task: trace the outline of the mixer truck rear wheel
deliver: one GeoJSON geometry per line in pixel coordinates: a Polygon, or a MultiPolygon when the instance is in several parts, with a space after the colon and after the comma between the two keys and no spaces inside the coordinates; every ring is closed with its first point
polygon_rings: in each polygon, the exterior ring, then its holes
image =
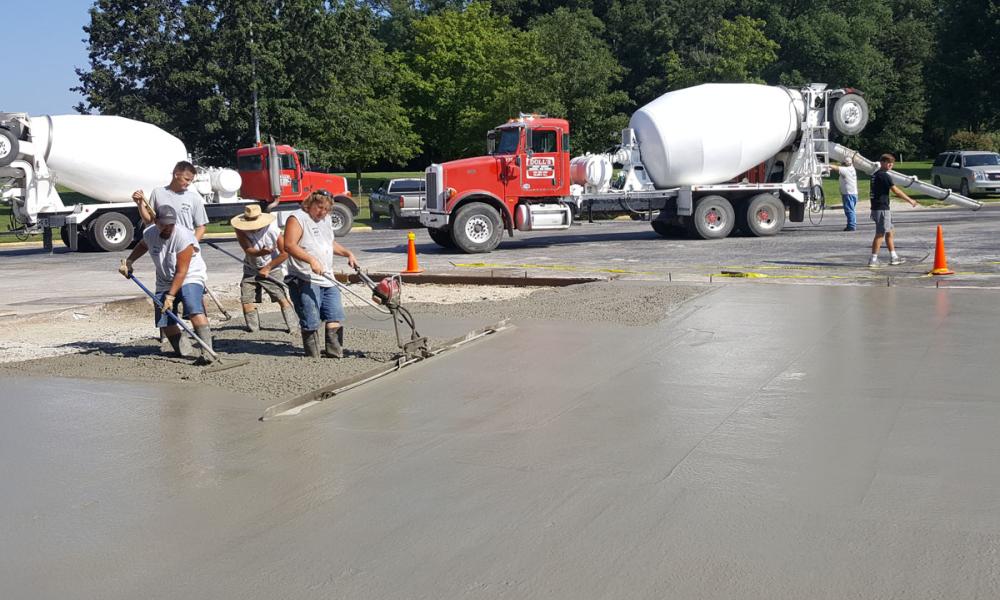
{"type": "Polygon", "coordinates": [[[127,249],[133,241],[134,235],[134,226],[129,218],[117,212],[108,212],[98,216],[91,227],[89,232],[91,240],[95,247],[108,252],[117,252],[127,249]]]}
{"type": "Polygon", "coordinates": [[[0,127],[0,167],[8,166],[15,160],[19,152],[19,143],[17,137],[14,133],[5,128],[0,127]]]}
{"type": "Polygon", "coordinates": [[[757,237],[774,236],[783,228],[785,220],[785,207],[781,201],[770,194],[760,194],[750,199],[746,206],[746,223],[745,232],[757,237]]]}
{"type": "Polygon", "coordinates": [[[335,236],[340,237],[346,236],[351,230],[353,223],[353,216],[350,209],[342,204],[338,203],[334,203],[330,211],[331,218],[335,236]]]}
{"type": "Polygon", "coordinates": [[[691,218],[689,227],[692,233],[704,239],[721,239],[727,237],[735,227],[735,212],[729,200],[721,196],[715,195],[710,195],[698,199],[691,218]]]}
{"type": "Polygon", "coordinates": [[[427,231],[432,240],[442,248],[451,249],[457,248],[449,230],[445,229],[428,228],[427,231]]]}
{"type": "Polygon", "coordinates": [[[467,253],[483,253],[492,251],[499,245],[502,234],[502,224],[500,216],[496,209],[486,204],[474,202],[460,208],[457,213],[451,229],[453,239],[458,248],[467,253]]]}
{"type": "MultiPolygon", "coordinates": [[[[77,238],[77,251],[84,252],[90,252],[94,250],[94,248],[90,241],[88,234],[79,230],[77,238]]],[[[60,237],[65,247],[70,248],[68,226],[64,226],[60,227],[60,237]]]]}
{"type": "Polygon", "coordinates": [[[650,222],[653,230],[659,235],[666,238],[678,238],[683,236],[686,232],[685,228],[674,224],[667,221],[654,219],[654,220],[650,222]]]}
{"type": "Polygon", "coordinates": [[[839,98],[833,106],[831,119],[837,131],[846,136],[851,136],[859,134],[867,124],[869,116],[869,108],[863,97],[857,94],[849,93],[839,98]]]}

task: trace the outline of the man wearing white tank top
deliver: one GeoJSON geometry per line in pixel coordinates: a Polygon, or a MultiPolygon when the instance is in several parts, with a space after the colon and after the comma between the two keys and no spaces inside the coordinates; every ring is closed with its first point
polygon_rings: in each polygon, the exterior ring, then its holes
{"type": "Polygon", "coordinates": [[[329,214],[333,201],[327,193],[312,193],[302,204],[302,208],[294,212],[288,217],[285,227],[285,248],[289,255],[287,283],[295,310],[298,316],[306,358],[316,358],[320,357],[319,340],[320,325],[325,321],[325,356],[332,358],[343,358],[343,328],[344,312],[339,288],[332,282],[334,255],[347,258],[348,265],[352,268],[358,267],[352,252],[334,240],[333,226],[329,214]]]}

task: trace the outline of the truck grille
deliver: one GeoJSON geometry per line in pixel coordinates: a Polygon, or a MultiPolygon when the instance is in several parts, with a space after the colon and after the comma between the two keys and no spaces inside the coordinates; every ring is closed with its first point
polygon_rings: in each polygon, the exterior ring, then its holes
{"type": "Polygon", "coordinates": [[[441,196],[439,190],[438,181],[439,171],[435,165],[427,168],[425,176],[426,178],[426,209],[432,211],[440,210],[443,208],[441,196]]]}
{"type": "Polygon", "coordinates": [[[989,179],[995,181],[996,181],[1000,180],[1000,173],[990,173],[989,175],[989,179]]]}

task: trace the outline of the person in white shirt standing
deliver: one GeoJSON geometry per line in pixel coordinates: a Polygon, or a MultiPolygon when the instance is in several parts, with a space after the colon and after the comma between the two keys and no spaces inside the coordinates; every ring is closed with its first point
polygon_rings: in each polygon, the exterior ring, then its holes
{"type": "Polygon", "coordinates": [[[248,331],[253,332],[258,331],[260,327],[259,317],[255,303],[262,301],[262,294],[266,293],[272,301],[279,303],[286,327],[286,331],[290,333],[298,319],[288,296],[288,286],[284,283],[285,269],[284,264],[288,256],[285,247],[284,236],[276,221],[276,216],[272,213],[264,213],[259,205],[254,204],[246,207],[244,214],[232,218],[230,222],[236,233],[237,239],[245,254],[243,276],[240,286],[243,312],[248,331]]]}
{"type": "MultiPolygon", "coordinates": [[[[201,255],[200,246],[192,233],[185,228],[176,226],[179,218],[172,207],[164,206],[158,211],[155,223],[144,230],[141,240],[119,267],[119,272],[126,277],[131,276],[134,262],[148,252],[153,262],[156,273],[155,293],[162,306],[177,314],[176,303],[180,303],[183,308],[182,318],[189,319],[197,335],[212,349],[212,334],[203,304],[204,289],[207,278],[207,267],[201,255]]],[[[183,356],[180,343],[182,329],[175,323],[157,306],[155,312],[155,321],[161,332],[168,340],[177,356],[183,356]]],[[[213,361],[212,355],[203,349],[199,362],[206,363],[213,361]]]]}
{"type": "Polygon", "coordinates": [[[163,206],[172,206],[177,217],[177,224],[187,229],[193,233],[197,241],[201,241],[208,221],[203,198],[194,190],[189,188],[196,175],[196,169],[193,164],[187,161],[179,161],[174,168],[170,185],[152,190],[148,204],[144,193],[141,189],[134,192],[132,198],[136,203],[143,222],[148,225],[153,224],[155,217],[163,206]]]}
{"type": "Polygon", "coordinates": [[[851,164],[835,165],[837,164],[830,164],[830,169],[839,173],[839,186],[842,199],[843,209],[847,220],[847,224],[844,231],[855,231],[857,227],[856,212],[856,206],[858,198],[858,194],[857,173],[855,167],[851,164]]]}

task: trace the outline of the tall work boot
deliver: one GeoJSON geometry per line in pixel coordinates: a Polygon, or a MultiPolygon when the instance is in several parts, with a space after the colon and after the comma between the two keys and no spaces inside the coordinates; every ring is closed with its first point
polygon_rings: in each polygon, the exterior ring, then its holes
{"type": "Polygon", "coordinates": [[[253,310],[244,312],[245,323],[249,332],[257,332],[260,328],[259,315],[257,310],[255,307],[253,310]]]}
{"type": "Polygon", "coordinates": [[[292,306],[288,306],[281,309],[286,328],[286,333],[291,333],[295,327],[298,321],[298,317],[293,307],[292,306]]]}
{"type": "MultiPolygon", "coordinates": [[[[209,325],[195,326],[195,332],[200,339],[204,342],[208,350],[213,350],[213,346],[212,333],[209,325]]],[[[198,361],[203,364],[214,362],[214,357],[203,347],[198,361]]]]}
{"type": "Polygon", "coordinates": [[[343,326],[334,329],[326,328],[325,335],[325,355],[329,358],[343,358],[343,326]]]}
{"type": "Polygon", "coordinates": [[[181,358],[185,357],[184,350],[181,345],[182,340],[182,336],[179,332],[178,334],[166,336],[167,339],[170,345],[173,350],[175,356],[181,358]]]}
{"type": "Polygon", "coordinates": [[[320,356],[319,340],[318,331],[314,330],[308,330],[302,329],[301,331],[304,350],[306,358],[319,358],[320,356]]]}

